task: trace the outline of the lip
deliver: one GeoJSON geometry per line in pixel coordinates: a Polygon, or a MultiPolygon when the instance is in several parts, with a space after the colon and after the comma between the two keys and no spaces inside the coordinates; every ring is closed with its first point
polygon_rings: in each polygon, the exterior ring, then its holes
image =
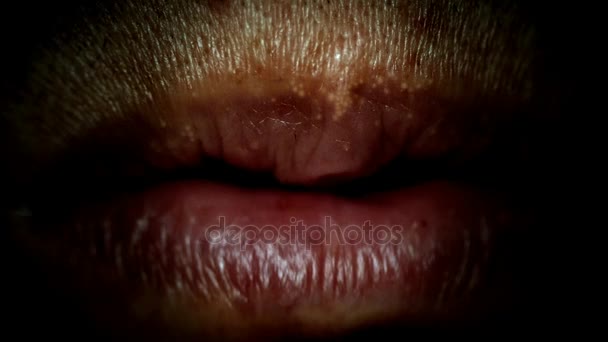
{"type": "Polygon", "coordinates": [[[503,103],[485,104],[478,101],[474,104],[461,97],[456,101],[444,98],[433,87],[406,81],[404,76],[392,74],[381,74],[368,78],[356,78],[356,74],[347,79],[343,77],[339,82],[332,79],[299,78],[295,75],[289,78],[268,79],[259,77],[231,82],[216,82],[214,86],[204,85],[190,97],[173,99],[172,119],[151,124],[154,132],[148,146],[142,148],[150,163],[156,166],[170,167],[197,164],[202,156],[216,158],[243,169],[272,173],[281,183],[313,185],[329,177],[335,182],[368,176],[398,157],[415,160],[436,159],[450,153],[453,159],[470,157],[489,146],[496,124],[505,122],[505,108],[499,109],[503,103]],[[491,110],[495,113],[492,121],[484,120],[482,113],[491,110]],[[169,155],[173,156],[173,165],[163,165],[169,155]]]}
{"type": "MultiPolygon", "coordinates": [[[[495,300],[495,291],[509,291],[507,286],[496,286],[491,264],[498,258],[494,252],[503,235],[522,229],[517,214],[503,202],[504,197],[458,181],[443,181],[427,175],[428,182],[408,184],[376,193],[364,192],[355,198],[334,193],[324,185],[341,184],[345,188],[362,186],[349,182],[374,173],[393,159],[412,159],[389,177],[388,181],[414,178],[417,163],[445,154],[470,156],[470,151],[480,150],[478,139],[468,143],[467,119],[475,122],[475,114],[465,117],[440,105],[430,112],[428,92],[406,97],[402,88],[397,97],[367,88],[364,107],[346,107],[340,118],[334,119],[335,107],[308,103],[312,100],[273,84],[269,93],[253,94],[249,91],[213,93],[199,102],[179,100],[171,120],[158,127],[146,122],[136,135],[123,136],[117,143],[103,134],[87,137],[98,146],[96,153],[83,149],[92,165],[77,159],[75,169],[58,168],[60,178],[50,182],[62,189],[68,200],[52,202],[42,197],[31,209],[31,225],[40,229],[19,237],[23,243],[57,264],[70,264],[69,274],[78,275],[77,287],[93,293],[99,291],[118,292],[118,308],[128,308],[125,319],[150,322],[187,335],[227,338],[226,332],[234,329],[251,335],[336,334],[379,322],[450,322],[483,315],[485,300],[495,300]],[[315,229],[316,233],[330,235],[331,226],[344,235],[348,227],[357,226],[363,234],[370,227],[388,227],[398,241],[345,241],[340,239],[311,244],[307,239],[261,242],[259,236],[271,227],[292,227],[297,221],[315,229]],[[205,180],[208,158],[219,157],[245,170],[270,173],[284,183],[303,186],[294,191],[279,185],[248,188],[205,180]],[[261,111],[261,119],[284,115],[271,110],[276,103],[290,103],[302,120],[316,113],[329,117],[323,128],[262,126],[262,134],[254,130],[254,139],[266,139],[253,150],[242,119],[261,111]],[[122,186],[136,182],[151,169],[162,174],[200,163],[185,180],[153,181],[126,192],[122,186]],[[222,234],[234,238],[234,227],[256,227],[258,239],[253,242],[210,242],[209,230],[219,224],[222,234]],[[451,115],[466,123],[437,131],[429,140],[426,119],[451,115]],[[116,157],[113,143],[123,150],[124,161],[141,160],[148,168],[129,176],[125,164],[99,158],[105,156],[116,157]],[[302,136],[299,147],[287,147],[288,154],[274,154],[272,149],[293,140],[293,133],[302,136]],[[114,178],[104,174],[93,177],[89,171],[107,163],[114,178]],[[400,139],[388,150],[378,143],[389,135],[400,139]],[[394,124],[381,128],[366,123],[379,117],[394,124]],[[301,155],[319,162],[295,167],[301,155]],[[209,137],[229,137],[217,149],[209,137]],[[353,142],[352,149],[344,149],[336,140],[353,142]],[[193,107],[198,121],[185,123],[184,118],[192,119],[193,107]],[[393,99],[392,110],[380,110],[393,99]],[[362,126],[357,118],[367,115],[362,126]],[[337,154],[336,160],[322,160],[337,154]],[[421,112],[408,113],[405,108],[421,112]]],[[[98,311],[99,303],[92,302],[90,311],[98,311]]],[[[41,192],[56,193],[55,189],[41,192]]]]}
{"type": "MultiPolygon", "coordinates": [[[[266,335],[279,336],[296,333],[308,336],[335,334],[378,322],[452,322],[482,314],[484,300],[494,300],[495,291],[505,291],[504,287],[493,285],[492,268],[497,238],[516,223],[497,199],[472,188],[448,182],[434,182],[351,200],[328,194],[287,192],[279,190],[249,189],[199,181],[171,183],[141,193],[128,195],[81,209],[42,234],[24,234],[18,238],[36,253],[50,258],[52,264],[70,264],[68,273],[78,275],[77,287],[86,291],[119,291],[130,320],[153,321],[172,331],[176,330],[189,336],[228,337],[225,332],[235,329],[248,336],[266,335]],[[382,229],[390,235],[390,239],[373,237],[382,229]],[[273,238],[263,234],[270,231],[276,233],[273,238]],[[353,238],[353,230],[361,235],[353,238]]],[[[92,308],[101,306],[92,299],[92,308]]]]}
{"type": "Polygon", "coordinates": [[[506,98],[473,99],[467,96],[451,97],[442,92],[441,87],[404,82],[405,76],[393,74],[379,74],[368,79],[359,73],[349,76],[353,81],[315,78],[260,76],[236,80],[229,78],[208,81],[189,91],[175,89],[175,93],[162,96],[154,103],[155,109],[148,112],[148,106],[140,105],[123,120],[107,120],[70,138],[65,147],[43,156],[30,155],[26,162],[14,163],[11,178],[22,179],[18,187],[29,187],[32,179],[61,183],[68,178],[72,184],[80,181],[85,187],[95,177],[107,183],[117,181],[138,183],[150,175],[170,173],[182,169],[200,168],[202,178],[217,160],[240,169],[270,175],[283,184],[310,186],[319,186],[345,183],[375,174],[396,160],[411,164],[402,170],[401,178],[412,178],[421,165],[434,164],[430,172],[445,167],[444,175],[488,157],[505,164],[525,161],[518,150],[528,142],[529,134],[514,125],[533,118],[525,118],[527,103],[506,98]],[[523,141],[512,141],[515,134],[523,141]]]}

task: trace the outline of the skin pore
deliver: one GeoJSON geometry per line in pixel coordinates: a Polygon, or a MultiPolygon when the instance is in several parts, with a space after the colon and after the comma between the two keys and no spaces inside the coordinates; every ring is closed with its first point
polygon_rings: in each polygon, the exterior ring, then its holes
{"type": "MultiPolygon", "coordinates": [[[[12,229],[20,229],[23,203],[46,203],[57,194],[67,194],[69,206],[85,204],[112,179],[121,179],[125,184],[153,173],[204,165],[204,158],[220,159],[240,169],[270,173],[281,185],[314,186],[335,182],[357,187],[347,181],[376,173],[394,160],[443,162],[470,167],[469,162],[489,155],[501,160],[497,180],[504,181],[511,197],[537,220],[545,214],[544,204],[528,209],[528,203],[547,201],[550,180],[537,178],[555,165],[547,146],[557,146],[560,99],[566,88],[554,82],[544,28],[532,16],[533,10],[517,2],[487,1],[303,1],[275,3],[270,1],[129,1],[103,1],[57,12],[59,19],[27,49],[24,67],[15,71],[17,82],[2,98],[0,150],[11,161],[1,175],[9,190],[2,202],[12,229]]],[[[65,305],[78,316],[81,310],[97,331],[117,324],[103,315],[90,314],[86,298],[107,296],[108,305],[96,311],[119,312],[132,303],[129,292],[82,287],[73,270],[50,257],[70,248],[64,241],[26,246],[10,234],[11,247],[25,255],[23,264],[39,264],[45,279],[77,299],[65,305]]],[[[214,331],[215,320],[222,321],[223,305],[216,309],[182,306],[169,308],[168,299],[153,292],[138,294],[137,311],[161,311],[160,326],[146,330],[157,322],[136,321],[134,330],[154,335],[158,330],[197,335],[201,324],[211,336],[242,338],[238,329],[231,334],[214,331]]],[[[358,318],[347,305],[333,317],[313,306],[302,321],[339,327],[352,325],[358,318]]],[[[403,184],[412,175],[400,169],[386,183],[403,184]]],[[[50,316],[63,300],[61,296],[40,310],[50,316]]],[[[541,226],[529,233],[526,248],[547,228],[541,226]]],[[[524,271],[518,269],[520,279],[539,262],[530,258],[524,271]]],[[[267,321],[242,324],[274,326],[274,315],[267,321]]],[[[130,322],[130,314],[121,312],[116,321],[130,322]]],[[[516,294],[525,303],[529,289],[516,294]]],[[[52,210],[63,205],[58,195],[52,210]]],[[[32,302],[47,296],[42,290],[32,302]]],[[[230,329],[219,322],[217,330],[230,329]]]]}

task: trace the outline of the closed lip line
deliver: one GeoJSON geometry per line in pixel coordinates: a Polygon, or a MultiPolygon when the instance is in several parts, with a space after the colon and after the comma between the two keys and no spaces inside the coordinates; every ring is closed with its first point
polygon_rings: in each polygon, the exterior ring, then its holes
{"type": "MultiPolygon", "coordinates": [[[[315,193],[309,195],[280,190],[242,192],[229,185],[210,185],[189,178],[191,182],[170,182],[160,188],[154,183],[141,194],[121,196],[89,206],[86,202],[71,217],[58,221],[59,231],[67,231],[58,245],[66,244],[78,255],[75,272],[80,273],[83,266],[109,271],[111,280],[130,289],[126,302],[138,311],[142,307],[152,308],[152,317],[173,330],[183,316],[193,320],[190,333],[215,336],[215,329],[242,329],[256,335],[268,328],[278,335],[289,333],[292,325],[299,325],[303,333],[343,332],[375,320],[410,320],[449,321],[466,311],[462,304],[477,308],[477,294],[486,295],[483,285],[493,244],[481,236],[498,234],[503,228],[492,197],[449,182],[395,190],[394,197],[382,194],[355,202],[315,193]],[[322,245],[307,249],[300,245],[249,245],[244,248],[210,244],[200,237],[220,215],[230,222],[260,226],[287,224],[288,214],[312,225],[320,223],[320,215],[332,217],[343,225],[370,220],[376,225],[407,226],[408,238],[396,246],[322,245]],[[141,222],[147,222],[146,229],[133,248],[128,247],[141,222]],[[166,309],[178,320],[156,317],[166,309]],[[349,281],[348,271],[361,273],[349,281]],[[153,299],[141,297],[152,290],[153,299]],[[157,250],[169,238],[166,249],[157,250]],[[416,222],[427,222],[421,230],[416,222]],[[305,280],[298,282],[298,271],[305,280]]],[[[350,101],[339,118],[335,116],[336,107],[324,96],[292,89],[294,82],[278,81],[268,85],[257,83],[257,92],[253,93],[240,85],[227,91],[219,90],[201,102],[183,101],[164,124],[158,122],[135,134],[125,135],[127,125],[109,126],[119,134],[132,140],[113,140],[104,133],[90,141],[104,152],[88,154],[97,163],[99,155],[117,156],[105,149],[103,141],[114,144],[129,162],[132,156],[145,156],[153,169],[177,169],[199,164],[205,169],[205,157],[216,157],[243,169],[271,172],[284,183],[314,185],[325,178],[340,182],[371,174],[397,157],[433,158],[464,148],[463,139],[470,137],[465,119],[460,132],[450,123],[425,140],[411,136],[425,136],[428,122],[446,115],[445,107],[428,106],[430,94],[422,92],[408,96],[407,90],[394,81],[391,90],[398,90],[397,96],[376,87],[353,88],[348,96],[365,101],[350,101]],[[292,114],[314,120],[314,109],[324,109],[316,137],[314,125],[291,128],[273,121],[286,114],[276,112],[276,104],[291,108],[292,114]],[[269,124],[262,135],[246,124],[257,110],[269,124]],[[387,156],[379,144],[388,134],[402,139],[387,156]],[[293,142],[301,142],[274,156],[270,164],[264,164],[262,155],[293,142]],[[210,136],[227,139],[216,152],[202,141],[210,136]],[[306,161],[291,169],[281,169],[282,165],[290,165],[303,154],[306,161]],[[149,150],[154,140],[166,143],[164,150],[149,150]],[[387,127],[379,127],[373,123],[379,117],[393,124],[387,127]],[[417,109],[410,119],[400,104],[417,109]],[[251,136],[268,141],[253,148],[251,136]],[[345,135],[318,140],[332,134],[345,135]],[[348,149],[341,143],[351,143],[348,149]]],[[[83,191],[89,190],[90,174],[82,172],[83,191]]],[[[78,187],[75,179],[68,178],[68,184],[78,187]]],[[[474,122],[472,116],[460,116],[474,122]]],[[[124,167],[119,163],[107,167],[124,167]]],[[[105,187],[104,176],[98,178],[105,187]]],[[[407,169],[399,177],[407,177],[407,169]]]]}
{"type": "Polygon", "coordinates": [[[340,85],[326,79],[284,75],[277,79],[244,78],[239,81],[223,80],[194,93],[177,92],[156,101],[153,105],[162,115],[146,112],[143,105],[122,119],[103,121],[69,139],[70,143],[39,165],[31,158],[40,176],[68,173],[79,179],[97,174],[103,176],[144,176],[146,172],[170,172],[175,169],[206,166],[208,160],[221,160],[230,165],[250,171],[270,174],[283,184],[302,185],[318,185],[327,181],[344,182],[371,175],[396,160],[408,160],[415,163],[449,159],[451,163],[464,163],[484,155],[495,145],[505,144],[509,136],[504,133],[517,128],[509,125],[514,108],[521,108],[522,104],[487,100],[453,99],[442,97],[432,88],[417,87],[410,88],[396,75],[374,77],[340,85]],[[499,127],[503,131],[501,136],[494,135],[499,127]],[[491,118],[486,117],[487,112],[493,113],[491,118]]]}

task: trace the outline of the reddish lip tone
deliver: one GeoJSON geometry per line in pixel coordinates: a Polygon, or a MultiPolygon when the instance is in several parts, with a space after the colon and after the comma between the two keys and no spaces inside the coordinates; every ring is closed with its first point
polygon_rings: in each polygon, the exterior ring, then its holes
{"type": "MultiPolygon", "coordinates": [[[[57,243],[68,248],[77,269],[94,264],[92,280],[103,274],[113,287],[127,288],[129,313],[141,320],[153,319],[196,335],[225,337],[225,330],[237,329],[240,333],[255,334],[268,330],[278,335],[287,330],[321,334],[341,332],[375,321],[415,319],[450,320],[478,305],[488,294],[485,281],[495,238],[507,225],[506,218],[511,215],[494,197],[456,183],[433,181],[425,184],[352,198],[325,193],[249,188],[192,180],[172,182],[94,204],[80,203],[73,217],[58,224],[62,240],[57,243]]],[[[341,183],[369,175],[396,158],[433,159],[448,154],[466,156],[486,147],[489,137],[470,136],[470,130],[481,125],[476,111],[440,105],[425,92],[409,91],[388,78],[382,88],[360,85],[346,94],[331,96],[318,87],[293,86],[294,82],[242,83],[237,90],[218,86],[203,98],[174,100],[172,121],[144,124],[137,135],[123,137],[120,145],[135,150],[145,163],[168,170],[196,164],[206,157],[219,158],[242,169],[272,173],[280,182],[302,185],[341,183]]],[[[120,165],[110,164],[120,173],[120,165]]],[[[412,171],[405,168],[403,178],[412,171]]]]}
{"type": "Polygon", "coordinates": [[[479,101],[473,105],[468,99],[459,99],[458,104],[442,97],[425,85],[400,81],[403,77],[379,74],[368,80],[343,81],[336,83],[320,79],[239,80],[238,85],[223,86],[219,83],[196,96],[173,101],[174,117],[168,122],[153,123],[153,135],[157,136],[146,141],[149,145],[141,147],[149,157],[151,164],[162,165],[164,156],[172,155],[178,164],[194,164],[200,161],[201,155],[222,159],[231,164],[245,169],[272,172],[282,183],[313,184],[327,178],[342,181],[370,174],[397,157],[416,159],[433,158],[455,152],[465,157],[487,146],[494,125],[504,119],[498,103],[493,104],[493,115],[491,123],[481,115],[484,104],[479,101]]]}
{"type": "MultiPolygon", "coordinates": [[[[98,279],[102,273],[112,289],[123,288],[130,316],[142,321],[153,320],[196,336],[226,337],[226,332],[234,329],[246,335],[270,331],[278,336],[287,331],[317,334],[342,332],[371,322],[409,320],[455,320],[491,295],[486,283],[495,237],[513,223],[506,219],[513,214],[494,197],[458,183],[437,181],[351,198],[320,192],[247,188],[204,181],[189,180],[151,186],[143,191],[78,205],[71,218],[61,220],[57,229],[63,232],[57,245],[66,247],[79,275],[87,265],[97,265],[83,278],[98,279]],[[349,234],[361,234],[362,240],[348,238],[348,227],[355,227],[349,234]],[[310,234],[325,235],[323,242],[310,234]],[[213,243],[212,233],[222,237],[213,243]],[[277,233],[267,241],[262,236],[277,233]]],[[[489,146],[492,122],[483,122],[478,111],[464,100],[458,105],[445,105],[425,91],[410,91],[387,78],[382,87],[360,84],[345,94],[332,96],[313,83],[296,86],[287,81],[242,83],[236,88],[218,86],[201,97],[174,98],[172,120],[157,122],[144,121],[137,135],[123,136],[118,145],[152,168],[171,170],[200,163],[206,168],[205,158],[218,158],[241,169],[270,173],[281,182],[303,186],[345,183],[372,174],[395,159],[436,160],[448,155],[465,159],[489,146]],[[470,134],[475,128],[483,127],[488,136],[470,134]]],[[[402,168],[400,178],[412,177],[412,168],[402,168]]],[[[121,163],[109,163],[116,173],[125,172],[121,163]]],[[[28,244],[41,244],[35,236],[27,236],[28,244]]],[[[85,167],[75,173],[89,174],[85,167]]]]}
{"type": "MultiPolygon", "coordinates": [[[[510,123],[512,106],[524,106],[499,100],[474,100],[467,97],[451,98],[436,88],[398,81],[401,77],[384,73],[374,76],[369,80],[343,84],[317,79],[254,78],[240,81],[226,80],[202,85],[202,91],[182,92],[158,101],[164,110],[162,116],[134,114],[126,120],[112,121],[80,136],[56,158],[63,172],[69,172],[76,178],[92,173],[122,177],[132,171],[134,176],[145,175],[146,171],[169,170],[199,166],[205,169],[207,160],[221,160],[240,169],[271,174],[282,184],[310,186],[348,182],[373,174],[395,160],[406,160],[412,163],[439,161],[445,166],[467,162],[485,152],[494,144],[504,144],[509,134],[519,134],[510,123]],[[72,164],[66,166],[61,164],[63,158],[72,164]]],[[[509,142],[512,151],[518,148],[517,142],[509,142]]],[[[406,168],[403,178],[410,176],[406,168]]]]}
{"type": "MultiPolygon", "coordinates": [[[[77,265],[96,264],[106,270],[106,277],[130,285],[132,311],[142,313],[151,305],[157,305],[166,310],[185,310],[194,323],[189,329],[207,335],[226,328],[252,333],[269,330],[278,333],[285,327],[295,327],[309,333],[339,332],[355,326],[379,320],[398,320],[407,317],[442,319],[455,318],[478,300],[484,284],[494,236],[505,224],[505,213],[484,195],[467,188],[444,182],[435,182],[406,189],[351,200],[331,195],[248,189],[203,182],[188,182],[168,185],[83,211],[64,226],[63,243],[77,247],[72,255],[77,265]],[[157,297],[152,304],[145,297],[152,291],[157,297]]],[[[173,324],[183,319],[177,315],[173,324]]]]}

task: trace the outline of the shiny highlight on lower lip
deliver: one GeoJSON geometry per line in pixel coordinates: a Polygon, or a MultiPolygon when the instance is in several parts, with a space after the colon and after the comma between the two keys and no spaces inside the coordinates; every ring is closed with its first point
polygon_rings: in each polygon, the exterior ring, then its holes
{"type": "Polygon", "coordinates": [[[374,320],[407,317],[440,317],[463,309],[483,286],[495,234],[502,228],[500,213],[482,194],[456,184],[436,182],[359,199],[347,199],[328,194],[300,193],[236,188],[226,185],[194,181],[168,185],[93,208],[83,210],[61,227],[64,241],[73,252],[77,266],[94,265],[129,289],[131,306],[136,313],[142,305],[158,312],[174,307],[194,321],[195,330],[207,335],[219,327],[258,330],[270,326],[298,326],[307,331],[340,331],[374,320]],[[384,226],[386,232],[401,239],[353,240],[352,227],[345,240],[332,239],[330,243],[307,240],[241,241],[235,244],[217,238],[229,230],[217,230],[217,224],[234,227],[259,227],[258,238],[268,231],[268,226],[288,226],[299,220],[308,227],[318,226],[317,233],[328,233],[327,217],[332,227],[343,232],[345,227],[360,226],[368,220],[373,227],[384,226]],[[155,292],[151,305],[146,297],[155,292]],[[209,229],[216,229],[217,235],[210,234],[209,229]]]}

